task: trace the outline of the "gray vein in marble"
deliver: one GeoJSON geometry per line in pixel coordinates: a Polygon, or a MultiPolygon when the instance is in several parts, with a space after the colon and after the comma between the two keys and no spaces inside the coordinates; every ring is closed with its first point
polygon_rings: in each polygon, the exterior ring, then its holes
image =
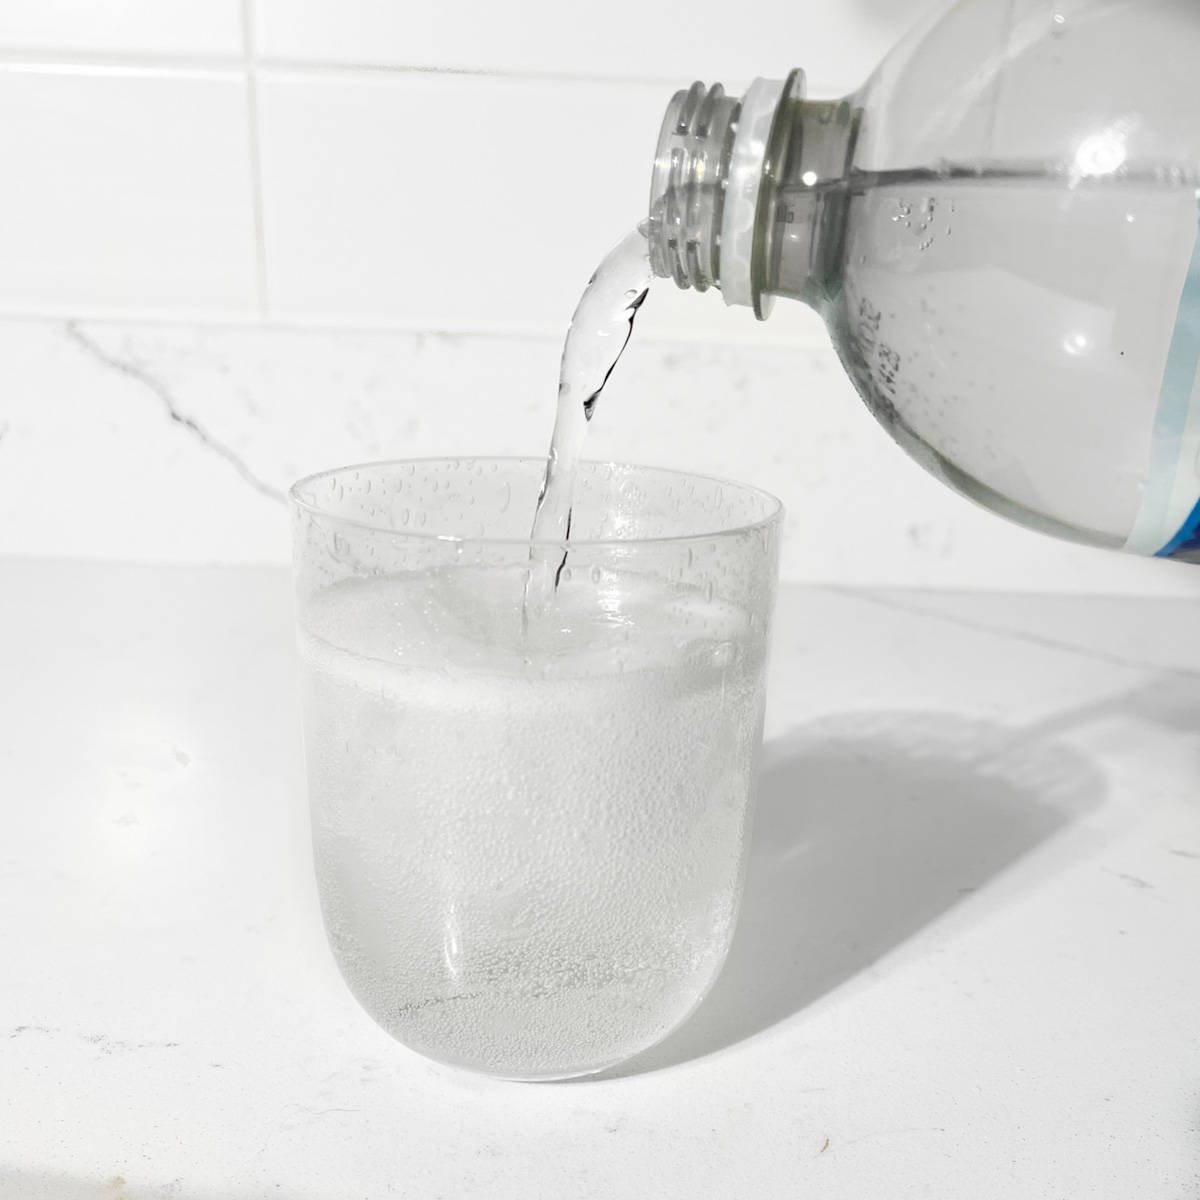
{"type": "Polygon", "coordinates": [[[1128,873],[1115,871],[1110,871],[1109,873],[1120,880],[1139,890],[1153,890],[1154,885],[1148,881],[1140,877],[1128,873]]]}
{"type": "Polygon", "coordinates": [[[889,609],[918,616],[975,632],[1008,639],[1072,654],[1119,667],[1169,677],[1200,679],[1200,670],[1156,664],[1061,640],[1056,638],[1009,626],[999,626],[965,617],[926,608],[915,602],[906,602],[892,595],[884,595],[865,590],[823,584],[821,590],[857,599],[889,609]]]}
{"type": "Polygon", "coordinates": [[[49,1035],[66,1035],[75,1037],[98,1048],[103,1054],[111,1054],[115,1052],[128,1052],[152,1049],[162,1049],[177,1048],[180,1043],[159,1041],[145,1042],[131,1042],[115,1038],[103,1033],[92,1034],[38,1025],[20,1025],[13,1028],[8,1035],[9,1040],[31,1033],[39,1033],[49,1035]]]}
{"type": "Polygon", "coordinates": [[[214,436],[195,419],[179,409],[166,385],[137,362],[126,361],[112,355],[86,334],[75,321],[70,321],[64,326],[68,337],[89,355],[104,366],[133,380],[152,393],[163,406],[170,420],[188,431],[202,444],[228,462],[245,482],[261,494],[278,503],[285,503],[286,497],[282,491],[258,477],[232,448],[214,436]]]}

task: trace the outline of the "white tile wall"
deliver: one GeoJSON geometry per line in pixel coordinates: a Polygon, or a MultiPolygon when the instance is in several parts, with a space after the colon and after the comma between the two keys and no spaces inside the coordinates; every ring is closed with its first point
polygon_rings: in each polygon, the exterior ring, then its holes
{"type": "Polygon", "coordinates": [[[685,87],[694,78],[743,84],[757,75],[781,77],[794,67],[804,67],[815,90],[836,89],[839,95],[859,85],[915,17],[928,10],[929,0],[835,0],[825,3],[746,0],[735,5],[708,0],[674,3],[616,0],[569,4],[556,0],[526,0],[521,4],[452,0],[417,5],[385,0],[259,0],[259,45],[265,57],[311,61],[615,78],[647,78],[685,87]]]}
{"type": "Polygon", "coordinates": [[[0,309],[9,311],[102,314],[249,316],[256,311],[255,243],[245,84],[237,75],[200,71],[0,64],[0,158],[8,181],[0,191],[0,309]]]}
{"type": "Polygon", "coordinates": [[[206,55],[237,56],[244,54],[242,0],[36,0],[6,0],[0,7],[0,49],[51,52],[91,52],[163,54],[189,57],[206,55]]]}
{"type": "MultiPolygon", "coordinates": [[[[438,452],[542,453],[548,436],[560,339],[583,284],[600,257],[643,212],[653,143],[670,92],[695,77],[738,85],[803,64],[815,95],[853,88],[906,26],[943,0],[748,0],[737,7],[706,0],[682,7],[617,0],[593,8],[530,0],[411,3],[364,0],[7,0],[0,11],[0,147],[8,182],[0,192],[0,346],[7,381],[0,397],[0,553],[280,562],[287,554],[282,489],[299,473],[349,459],[438,452]]],[[[783,303],[768,322],[661,284],[650,297],[629,356],[595,426],[590,453],[738,476],[778,491],[790,509],[786,576],[836,582],[1194,594],[1200,571],[1081,550],[1025,533],[973,508],[909,464],[858,405],[813,314],[783,303]]]]}
{"type": "Polygon", "coordinates": [[[645,85],[618,88],[590,83],[554,84],[526,79],[420,74],[360,79],[263,73],[259,94],[270,311],[286,318],[393,322],[411,328],[547,331],[562,326],[600,255],[641,217],[663,89],[645,85]]]}
{"type": "MultiPolygon", "coordinates": [[[[280,318],[314,324],[382,324],[414,329],[544,333],[564,330],[582,288],[603,254],[642,216],[665,90],[655,85],[623,85],[421,73],[363,79],[263,71],[259,84],[269,312],[280,318]]],[[[701,303],[665,284],[654,295],[641,335],[780,340],[813,326],[798,307],[780,323],[760,327],[747,310],[732,315],[720,301],[701,303]]]]}

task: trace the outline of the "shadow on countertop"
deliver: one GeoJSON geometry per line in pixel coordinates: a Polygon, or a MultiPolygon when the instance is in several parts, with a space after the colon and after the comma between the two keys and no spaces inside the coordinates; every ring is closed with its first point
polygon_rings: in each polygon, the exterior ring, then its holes
{"type": "Polygon", "coordinates": [[[597,1078],[612,1078],[660,1069],[706,1055],[747,1038],[796,1013],[862,971],[973,894],[1015,862],[1104,800],[1105,780],[1088,760],[1035,727],[1027,730],[939,713],[865,712],[826,717],[766,744],[741,915],[726,964],[708,996],[687,1023],[661,1044],[597,1078]]]}

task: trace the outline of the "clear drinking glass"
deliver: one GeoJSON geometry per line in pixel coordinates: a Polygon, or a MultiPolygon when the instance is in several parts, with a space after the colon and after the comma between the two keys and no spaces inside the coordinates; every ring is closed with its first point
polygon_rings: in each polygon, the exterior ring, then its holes
{"type": "Polygon", "coordinates": [[[398,1040],[431,1058],[512,1079],[560,1078],[600,1071],[661,1040],[695,1009],[723,964],[739,903],[762,724],[769,625],[775,592],[780,504],[765,493],[735,483],[640,467],[584,463],[577,484],[569,544],[530,545],[529,533],[545,460],[463,459],[378,463],[337,469],[302,480],[292,490],[295,572],[315,864],[327,933],[343,977],[369,1014],[398,1040]]]}

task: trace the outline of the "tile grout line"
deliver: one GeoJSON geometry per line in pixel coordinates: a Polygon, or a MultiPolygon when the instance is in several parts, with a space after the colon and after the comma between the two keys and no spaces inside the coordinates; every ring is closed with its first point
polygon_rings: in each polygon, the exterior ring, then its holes
{"type": "MultiPolygon", "coordinates": [[[[557,326],[538,326],[434,323],[424,325],[408,321],[324,315],[309,318],[271,313],[265,319],[254,312],[188,310],[165,313],[154,310],[81,309],[77,306],[44,306],[20,308],[0,304],[0,322],[25,322],[55,324],[74,319],[93,325],[133,325],[157,328],[183,328],[244,331],[259,330],[330,335],[417,336],[452,339],[524,340],[549,340],[561,346],[562,330],[557,326]]],[[[760,340],[748,338],[715,338],[706,333],[699,336],[681,332],[647,331],[639,336],[639,342],[648,345],[830,355],[834,354],[827,337],[776,337],[760,340]]]]}
{"type": "MultiPolygon", "coordinates": [[[[681,78],[643,74],[598,73],[594,75],[559,71],[357,61],[278,56],[262,59],[262,69],[286,75],[334,79],[370,78],[383,76],[422,78],[429,77],[472,78],[498,81],[593,86],[652,86],[670,91],[679,87],[681,78]]],[[[0,69],[19,68],[56,70],[61,68],[158,72],[196,72],[235,73],[251,56],[211,53],[173,53],[166,51],[118,51],[0,47],[0,69]]],[[[809,86],[822,97],[840,97],[854,90],[852,86],[818,79],[809,86]]],[[[252,0],[242,0],[244,37],[250,35],[252,0]]]]}
{"type": "Polygon", "coordinates": [[[249,143],[256,267],[257,308],[260,322],[268,319],[268,299],[262,157],[258,98],[258,74],[254,23],[255,17],[254,0],[241,0],[247,98],[248,139],[249,143]]]}

